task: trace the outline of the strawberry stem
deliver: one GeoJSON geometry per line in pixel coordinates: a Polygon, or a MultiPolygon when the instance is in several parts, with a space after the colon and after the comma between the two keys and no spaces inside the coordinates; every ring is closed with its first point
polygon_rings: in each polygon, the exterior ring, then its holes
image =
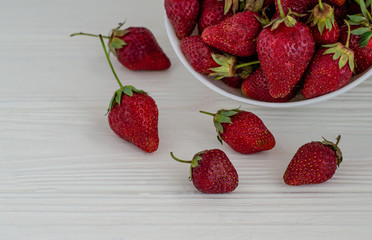
{"type": "Polygon", "coordinates": [[[322,1],[320,0],[319,0],[319,6],[320,10],[321,10],[325,9],[323,7],[322,1]]]}
{"type": "MultiPolygon", "coordinates": [[[[88,36],[95,37],[99,37],[99,35],[86,33],[80,32],[78,33],[74,33],[69,36],[71,37],[79,35],[88,36]]],[[[104,38],[109,39],[112,37],[106,36],[101,36],[104,38]]]]}
{"type": "Polygon", "coordinates": [[[182,160],[174,156],[173,152],[170,152],[170,154],[172,157],[174,159],[179,162],[186,163],[192,164],[191,163],[193,162],[190,160],[182,160]]]}
{"type": "Polygon", "coordinates": [[[337,146],[341,138],[341,135],[338,135],[336,139],[336,141],[335,145],[337,146]]]}
{"type": "Polygon", "coordinates": [[[351,33],[350,25],[347,20],[344,20],[348,28],[348,32],[347,39],[345,46],[345,47],[349,48],[350,37],[351,33]]]}
{"type": "Polygon", "coordinates": [[[114,69],[108,53],[104,42],[103,40],[103,36],[100,34],[98,35],[100,39],[102,45],[107,59],[110,67],[121,89],[122,87],[123,89],[123,86],[118,77],[114,69]]]}
{"type": "Polygon", "coordinates": [[[201,111],[198,112],[205,114],[213,116],[215,116],[215,114],[208,112],[199,110],[201,111]]]}
{"type": "Polygon", "coordinates": [[[252,65],[258,64],[261,62],[259,61],[252,61],[254,62],[245,63],[237,65],[236,64],[236,69],[252,65]]]}
{"type": "Polygon", "coordinates": [[[284,18],[286,17],[283,10],[281,5],[281,1],[279,0],[277,0],[278,6],[280,12],[281,18],[285,19],[284,18]]]}

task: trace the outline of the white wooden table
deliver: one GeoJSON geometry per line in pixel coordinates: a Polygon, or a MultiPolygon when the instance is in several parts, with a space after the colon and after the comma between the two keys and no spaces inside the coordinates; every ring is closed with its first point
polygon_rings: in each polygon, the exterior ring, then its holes
{"type": "Polygon", "coordinates": [[[167,38],[163,21],[163,0],[108,0],[58,0],[50,1],[2,0],[0,10],[0,208],[0,240],[76,240],[179,239],[250,239],[254,240],[289,239],[372,239],[372,78],[349,92],[329,101],[309,106],[287,109],[272,109],[256,107],[229,100],[208,89],[191,76],[176,57],[167,38]],[[117,85],[107,63],[98,39],[83,37],[70,38],[69,34],[79,31],[105,34],[125,18],[128,26],[145,26],[151,30],[172,62],[172,67],[166,72],[133,72],[124,68],[114,59],[114,67],[123,82],[148,91],[158,104],[160,145],[156,152],[147,154],[117,137],[109,128],[105,114],[112,94],[117,85]],[[276,138],[278,144],[272,151],[251,155],[241,155],[218,143],[211,118],[198,112],[200,110],[215,111],[221,108],[234,108],[239,106],[260,116],[276,138]],[[344,161],[331,180],[322,185],[291,187],[283,183],[282,176],[286,167],[296,150],[304,143],[324,137],[333,141],[339,133],[343,136],[340,143],[344,156],[344,161]],[[221,148],[229,157],[239,172],[240,184],[234,193],[222,195],[208,195],[199,193],[188,180],[189,166],[173,161],[169,154],[171,150],[180,158],[189,159],[199,150],[221,148]]]}

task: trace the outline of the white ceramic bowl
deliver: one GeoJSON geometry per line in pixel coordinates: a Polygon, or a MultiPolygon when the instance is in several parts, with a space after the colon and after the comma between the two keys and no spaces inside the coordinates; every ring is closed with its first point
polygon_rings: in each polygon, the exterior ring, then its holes
{"type": "Polygon", "coordinates": [[[342,88],[336,91],[314,98],[310,99],[306,99],[300,96],[296,97],[290,101],[282,103],[266,102],[251,99],[244,95],[242,93],[239,89],[235,89],[226,85],[221,81],[215,80],[212,78],[202,74],[198,73],[193,69],[184,55],[181,50],[180,46],[180,42],[175,33],[173,27],[168,19],[165,14],[165,25],[167,34],[173,48],[179,58],[183,64],[193,76],[206,86],[216,92],[231,99],[245,103],[263,107],[282,108],[302,106],[310,104],[322,102],[329,99],[333,98],[346,92],[355,87],[367,79],[372,75],[372,68],[371,68],[363,74],[355,75],[348,84],[342,88]]]}

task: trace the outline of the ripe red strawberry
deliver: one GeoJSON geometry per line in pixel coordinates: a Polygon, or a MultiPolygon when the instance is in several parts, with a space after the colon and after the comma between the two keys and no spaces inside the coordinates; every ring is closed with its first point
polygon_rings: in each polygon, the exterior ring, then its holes
{"type": "Polygon", "coordinates": [[[216,25],[209,26],[203,31],[202,36],[203,40],[209,45],[214,47],[222,51],[238,56],[253,56],[256,52],[256,44],[255,39],[262,28],[262,25],[257,19],[258,14],[251,11],[247,11],[245,12],[240,12],[227,19],[216,25]]]}
{"type": "MultiPolygon", "coordinates": [[[[105,36],[103,37],[109,39],[109,49],[117,58],[120,63],[127,68],[134,71],[143,70],[164,70],[169,68],[171,64],[168,58],[158,44],[153,34],[147,28],[141,27],[132,27],[122,30],[120,29],[124,23],[120,23],[118,27],[112,30],[111,36],[105,36]]],[[[82,35],[98,37],[98,35],[83,33],[75,33],[70,36],[82,35]]]]}
{"type": "MultiPolygon", "coordinates": [[[[309,10],[313,8],[318,2],[318,0],[280,0],[283,11],[285,15],[289,13],[289,9],[291,9],[291,11],[300,14],[304,14],[309,10]]],[[[280,9],[277,0],[275,0],[276,11],[277,15],[280,15],[280,9]]]]}
{"type": "Polygon", "coordinates": [[[288,166],[284,174],[283,178],[285,183],[289,185],[316,184],[322,183],[332,178],[337,168],[342,161],[342,154],[338,146],[337,146],[341,137],[338,135],[336,144],[335,144],[324,139],[324,142],[312,142],[302,145],[295,154],[288,166]]]}
{"type": "Polygon", "coordinates": [[[203,111],[199,112],[213,116],[214,123],[218,135],[217,138],[222,144],[222,141],[226,142],[233,150],[243,154],[249,154],[272,149],[275,145],[275,140],[273,135],[266,127],[260,118],[253,113],[237,109],[227,110],[222,109],[215,114],[203,111]]]}
{"type": "Polygon", "coordinates": [[[313,36],[314,40],[317,45],[323,45],[337,42],[339,38],[339,28],[337,22],[335,22],[334,11],[332,7],[326,3],[322,3],[322,1],[319,1],[319,4],[312,9],[311,14],[308,20],[308,23],[311,22],[310,26],[313,36]]]}
{"type": "MultiPolygon", "coordinates": [[[[354,71],[354,52],[349,47],[349,42],[347,41],[345,45],[339,42],[334,44],[325,45],[317,51],[304,77],[304,85],[302,91],[303,96],[306,98],[312,98],[332,92],[339,89],[347,84],[350,80],[354,71]]],[[[348,27],[350,36],[350,24],[346,21],[348,27]]]]}
{"type": "Polygon", "coordinates": [[[237,188],[239,181],[237,172],[233,165],[228,158],[224,152],[218,149],[214,149],[210,150],[205,150],[198,153],[194,155],[193,159],[189,161],[182,160],[177,158],[171,152],[171,156],[177,161],[191,164],[191,174],[190,179],[193,183],[196,189],[200,191],[200,192],[213,194],[228,193],[233,191],[237,188]]]}
{"type": "Polygon", "coordinates": [[[232,16],[232,12],[231,10],[224,14],[224,1],[216,0],[203,0],[201,4],[200,16],[199,19],[198,23],[199,33],[201,34],[205,28],[209,26],[218,24],[228,17],[232,16]]]}
{"type": "Polygon", "coordinates": [[[181,49],[184,54],[195,71],[204,74],[209,74],[213,71],[209,69],[219,66],[212,57],[212,54],[216,53],[216,50],[204,43],[200,35],[192,36],[186,37],[181,40],[181,49]]]}
{"type": "Polygon", "coordinates": [[[257,41],[257,51],[259,60],[264,73],[268,81],[269,91],[270,95],[275,98],[282,98],[288,95],[299,81],[303,75],[313,55],[315,48],[315,44],[310,30],[306,24],[296,21],[290,14],[285,16],[282,10],[280,17],[272,21],[271,24],[265,27],[258,36],[257,41]]]}
{"type": "Polygon", "coordinates": [[[268,82],[266,77],[263,72],[262,68],[261,67],[256,70],[246,79],[244,81],[241,86],[241,90],[243,94],[253,99],[261,101],[270,102],[287,102],[291,100],[296,94],[297,92],[297,88],[293,88],[292,92],[283,98],[274,98],[270,95],[268,86],[268,82]]]}
{"type": "Polygon", "coordinates": [[[340,43],[329,45],[323,45],[325,46],[329,46],[329,48],[321,48],[316,52],[314,57],[305,75],[304,80],[304,85],[302,91],[303,96],[308,99],[323,95],[332,92],[341,88],[347,84],[350,80],[352,76],[353,64],[353,52],[351,49],[345,48],[345,46],[340,43]],[[340,59],[334,59],[334,56],[340,56],[343,55],[340,59]],[[345,55],[346,62],[343,60],[345,55]],[[349,62],[349,64],[345,63],[349,62]]]}
{"type": "Polygon", "coordinates": [[[103,47],[109,64],[120,87],[114,94],[111,100],[108,112],[108,119],[111,129],[120,137],[132,143],[144,151],[149,153],[157,150],[159,144],[158,129],[158,109],[154,100],[146,93],[131,86],[123,86],[117,76],[112,65],[102,37],[103,36],[99,35],[103,47]]]}
{"type": "MultiPolygon", "coordinates": [[[[371,26],[366,27],[362,25],[356,25],[352,26],[351,25],[352,33],[350,36],[350,40],[349,45],[354,52],[355,66],[356,64],[355,73],[358,74],[364,72],[372,66],[372,42],[371,38],[368,39],[372,34],[371,26]],[[362,31],[358,33],[361,29],[362,31]],[[366,37],[363,36],[366,35],[366,37]]],[[[340,42],[344,44],[346,43],[348,34],[347,27],[341,28],[340,38],[340,42]]]]}
{"type": "Polygon", "coordinates": [[[342,26],[344,25],[344,20],[346,19],[347,15],[347,9],[348,11],[346,4],[345,4],[341,6],[334,6],[334,14],[335,20],[340,28],[342,26]]]}
{"type": "Polygon", "coordinates": [[[232,77],[225,77],[221,79],[225,84],[233,88],[238,88],[238,90],[241,86],[244,80],[244,79],[238,76],[234,76],[232,77]]]}
{"type": "Polygon", "coordinates": [[[341,6],[345,4],[345,0],[327,0],[327,2],[328,2],[332,5],[337,6],[341,6]]]}
{"type": "Polygon", "coordinates": [[[165,10],[168,18],[174,27],[176,35],[180,40],[187,36],[190,36],[194,29],[196,25],[199,12],[200,5],[198,0],[165,0],[164,3],[165,10]]]}

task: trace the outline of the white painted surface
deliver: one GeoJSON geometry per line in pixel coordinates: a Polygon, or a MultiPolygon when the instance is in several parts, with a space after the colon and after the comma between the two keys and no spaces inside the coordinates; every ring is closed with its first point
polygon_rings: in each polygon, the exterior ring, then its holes
{"type": "Polygon", "coordinates": [[[177,58],[167,38],[163,20],[163,0],[115,1],[81,0],[47,1],[3,0],[0,9],[0,82],[0,240],[63,240],[192,239],[250,239],[255,240],[286,239],[372,239],[372,158],[370,153],[372,145],[372,78],[350,91],[328,101],[307,106],[285,109],[261,108],[227,99],[205,87],[188,72],[177,58]],[[70,38],[69,34],[79,31],[106,33],[123,19],[127,19],[127,26],[146,26],[152,31],[173,63],[170,70],[162,72],[134,72],[127,70],[114,60],[114,66],[122,81],[148,91],[158,104],[160,114],[159,123],[160,147],[155,153],[147,154],[115,136],[108,126],[105,114],[112,92],[118,88],[106,61],[98,39],[83,37],[70,38]],[[277,139],[277,146],[269,152],[251,155],[241,155],[218,143],[211,117],[197,113],[200,109],[212,111],[222,108],[239,107],[259,115],[277,139]],[[340,143],[344,156],[344,161],[332,180],[324,184],[312,186],[290,187],[283,183],[282,176],[287,165],[299,146],[312,140],[320,140],[322,136],[333,140],[339,134],[343,135],[340,143]],[[173,161],[168,154],[172,151],[181,158],[191,158],[198,150],[219,148],[226,152],[237,169],[240,177],[240,184],[234,193],[223,195],[207,195],[197,192],[188,180],[189,166],[173,161]]]}

